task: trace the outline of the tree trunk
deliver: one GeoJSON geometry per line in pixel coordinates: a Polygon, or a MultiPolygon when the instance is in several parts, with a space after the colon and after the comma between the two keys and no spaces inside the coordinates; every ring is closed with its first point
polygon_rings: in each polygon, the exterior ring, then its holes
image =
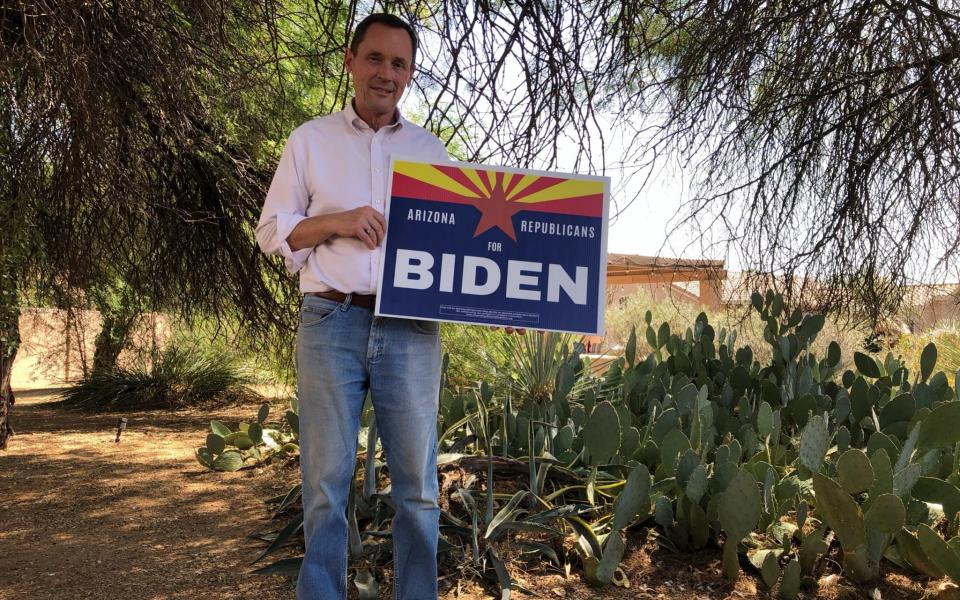
{"type": "Polygon", "coordinates": [[[112,297],[106,293],[93,302],[100,313],[102,325],[100,331],[96,337],[92,371],[99,372],[116,368],[120,353],[129,345],[131,336],[142,313],[140,303],[125,287],[118,292],[109,292],[117,295],[112,297]]]}
{"type": "Polygon", "coordinates": [[[117,314],[102,314],[103,322],[103,327],[96,337],[92,369],[93,372],[107,371],[115,368],[120,354],[127,346],[135,323],[135,318],[123,318],[117,314]]]}
{"type": "MultiPolygon", "coordinates": [[[[19,320],[20,313],[18,295],[15,287],[4,285],[0,288],[0,450],[5,449],[9,437],[14,433],[10,420],[14,397],[12,390],[12,368],[20,343],[19,320]]],[[[10,280],[3,278],[2,283],[6,283],[10,280]]],[[[8,274],[0,272],[0,277],[8,274]]]]}

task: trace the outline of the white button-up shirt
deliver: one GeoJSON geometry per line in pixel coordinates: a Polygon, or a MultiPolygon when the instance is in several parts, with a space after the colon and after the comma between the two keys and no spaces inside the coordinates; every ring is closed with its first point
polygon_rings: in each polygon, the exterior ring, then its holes
{"type": "Polygon", "coordinates": [[[375,132],[357,114],[350,103],[345,110],[309,121],[294,130],[288,139],[269,190],[255,234],[260,247],[265,253],[282,255],[290,273],[299,273],[301,292],[339,291],[345,293],[371,294],[376,292],[381,247],[370,251],[359,239],[334,236],[315,247],[292,251],[286,240],[300,221],[308,217],[370,206],[384,214],[387,200],[390,161],[393,156],[433,162],[446,161],[446,148],[433,134],[399,116],[396,122],[375,132]]]}

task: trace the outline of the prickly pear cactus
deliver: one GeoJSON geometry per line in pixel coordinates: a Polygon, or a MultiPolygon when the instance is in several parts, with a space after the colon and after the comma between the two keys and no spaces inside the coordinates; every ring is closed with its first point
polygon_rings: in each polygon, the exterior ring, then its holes
{"type": "Polygon", "coordinates": [[[207,435],[206,442],[206,447],[214,456],[218,455],[224,451],[226,446],[224,438],[214,432],[207,435]]]}
{"type": "Polygon", "coordinates": [[[837,471],[841,487],[850,494],[855,494],[863,492],[871,488],[875,481],[875,476],[871,462],[864,451],[857,449],[849,449],[841,455],[837,462],[837,471]]]}
{"type": "Polygon", "coordinates": [[[774,431],[774,420],[773,411],[769,403],[763,401],[758,408],[757,417],[757,432],[760,437],[765,438],[772,435],[774,431]]]}
{"type": "Polygon", "coordinates": [[[793,560],[783,567],[783,571],[782,578],[778,594],[779,598],[783,600],[795,600],[799,594],[801,571],[799,561],[793,560]]]}
{"type": "Polygon", "coordinates": [[[665,496],[659,496],[655,503],[654,518],[655,522],[663,529],[665,530],[673,526],[674,520],[674,515],[671,501],[669,497],[665,496]]]}
{"type": "Polygon", "coordinates": [[[685,493],[692,503],[699,503],[706,493],[708,488],[708,481],[705,468],[703,464],[698,464],[693,470],[687,480],[685,488],[685,493]]]}
{"type": "Polygon", "coordinates": [[[922,550],[930,561],[943,571],[956,583],[960,583],[960,554],[937,534],[934,530],[925,524],[920,524],[917,529],[919,544],[922,550]]]}
{"type": "Polygon", "coordinates": [[[801,434],[800,447],[800,460],[803,465],[812,472],[817,472],[821,466],[830,444],[830,437],[827,425],[822,416],[816,415],[809,419],[801,434]]]}
{"type": "Polygon", "coordinates": [[[582,431],[584,447],[588,453],[591,464],[600,465],[607,463],[619,450],[621,443],[621,430],[618,413],[615,407],[609,402],[604,401],[599,403],[595,406],[582,431]]]}
{"type": "Polygon", "coordinates": [[[873,498],[865,516],[854,498],[839,484],[816,472],[813,477],[818,513],[837,536],[843,550],[843,566],[849,577],[855,581],[865,583],[878,577],[881,558],[895,535],[904,526],[906,510],[902,500],[893,494],[882,494],[873,498]]]}
{"type": "Polygon", "coordinates": [[[884,494],[877,497],[864,516],[864,520],[867,532],[875,531],[893,536],[902,528],[905,522],[906,514],[905,507],[900,498],[892,494],[884,494]]]}
{"type": "Polygon", "coordinates": [[[739,576],[739,567],[737,555],[737,544],[754,529],[762,514],[762,503],[756,480],[750,472],[742,467],[720,497],[718,509],[720,523],[727,536],[723,552],[723,575],[730,580],[736,580],[739,576]]]}
{"type": "Polygon", "coordinates": [[[843,565],[846,572],[856,581],[868,581],[879,573],[879,564],[871,565],[867,555],[867,536],[861,509],[853,498],[837,483],[818,473],[814,473],[813,482],[817,504],[817,512],[836,534],[843,550],[843,565]]]}
{"type": "Polygon", "coordinates": [[[226,446],[236,446],[234,441],[241,432],[234,432],[222,422],[214,420],[210,422],[211,431],[206,438],[206,446],[198,448],[195,452],[195,456],[200,464],[210,469],[229,472],[235,471],[243,467],[243,456],[235,450],[226,450],[226,446]]]}
{"type": "Polygon", "coordinates": [[[650,504],[649,492],[650,488],[650,473],[646,466],[641,464],[633,469],[629,474],[623,489],[618,497],[614,507],[613,531],[618,532],[637,516],[644,516],[649,512],[650,504]]]}

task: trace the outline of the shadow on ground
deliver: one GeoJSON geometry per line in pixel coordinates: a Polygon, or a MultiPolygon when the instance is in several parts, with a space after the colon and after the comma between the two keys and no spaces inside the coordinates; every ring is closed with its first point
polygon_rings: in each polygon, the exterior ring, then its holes
{"type": "Polygon", "coordinates": [[[43,401],[43,394],[20,392],[14,411],[15,437],[10,439],[8,451],[0,455],[0,547],[0,570],[5,581],[0,592],[5,598],[292,598],[292,589],[287,578],[249,575],[249,564],[261,547],[247,537],[251,532],[271,528],[261,499],[284,491],[294,469],[278,470],[276,477],[263,472],[276,466],[228,474],[208,472],[197,463],[192,452],[203,441],[211,417],[234,424],[255,414],[256,406],[227,407],[213,414],[190,410],[111,413],[95,414],[67,409],[43,401]],[[117,418],[126,415],[129,427],[115,444],[117,418]]]}

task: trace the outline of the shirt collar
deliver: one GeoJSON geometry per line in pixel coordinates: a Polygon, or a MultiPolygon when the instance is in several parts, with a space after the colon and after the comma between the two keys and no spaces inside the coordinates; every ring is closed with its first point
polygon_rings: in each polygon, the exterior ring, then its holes
{"type": "MultiPolygon", "coordinates": [[[[354,100],[352,98],[347,104],[342,112],[344,116],[346,123],[356,131],[359,132],[371,130],[370,126],[358,115],[353,105],[354,100]]],[[[398,109],[396,109],[396,118],[394,123],[385,126],[381,129],[398,130],[408,123],[398,109]]]]}

